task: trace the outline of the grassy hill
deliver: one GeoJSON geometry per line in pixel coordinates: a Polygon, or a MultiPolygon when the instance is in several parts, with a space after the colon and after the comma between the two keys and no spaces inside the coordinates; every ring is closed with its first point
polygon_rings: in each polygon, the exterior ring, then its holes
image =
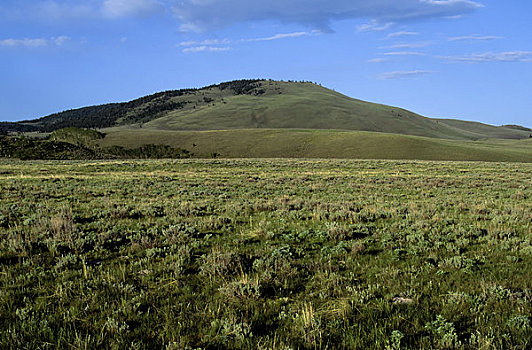
{"type": "MultiPolygon", "coordinates": [[[[519,139],[528,137],[531,133],[528,129],[512,126],[498,127],[472,122],[426,118],[406,110],[354,99],[312,83],[298,82],[285,82],[266,80],[241,80],[214,85],[200,89],[187,89],[161,92],[125,103],[118,103],[89,107],[62,112],[31,121],[16,123],[16,127],[45,131],[52,131],[67,127],[102,128],[125,126],[140,128],[144,130],[221,130],[244,129],[320,129],[370,131],[460,140],[474,140],[488,138],[498,138],[519,139]]],[[[4,128],[15,127],[12,123],[3,125],[4,128]]]]}
{"type": "Polygon", "coordinates": [[[382,132],[452,139],[475,139],[497,137],[517,139],[527,137],[529,133],[525,131],[503,127],[496,127],[474,122],[466,122],[466,127],[462,128],[451,120],[437,120],[423,117],[403,109],[357,100],[317,85],[310,83],[288,83],[268,81],[260,83],[261,94],[228,95],[216,95],[220,92],[215,86],[202,92],[211,103],[170,111],[165,116],[152,120],[142,126],[147,128],[162,130],[215,130],[265,128],[335,129],[382,132]]]}
{"type": "Polygon", "coordinates": [[[512,140],[462,141],[372,132],[329,130],[265,129],[250,129],[195,131],[148,130],[144,129],[132,130],[109,129],[105,138],[98,141],[101,148],[116,145],[128,148],[132,148],[151,143],[156,139],[158,143],[191,151],[195,156],[206,157],[217,154],[222,157],[239,158],[346,158],[369,159],[412,159],[435,160],[470,160],[532,162],[532,139],[512,140]]]}
{"type": "Polygon", "coordinates": [[[147,96],[128,102],[94,106],[58,113],[38,119],[16,123],[0,123],[0,131],[51,132],[50,141],[65,142],[121,157],[133,154],[140,157],[144,154],[174,154],[176,150],[199,157],[219,155],[223,157],[260,157],[392,159],[465,160],[532,162],[532,130],[518,125],[495,126],[460,120],[427,118],[403,109],[357,100],[310,82],[287,82],[267,80],[239,80],[201,88],[166,91],[147,96]],[[95,128],[102,132],[83,130],[78,128],[95,128]]]}
{"type": "Polygon", "coordinates": [[[525,138],[532,135],[532,130],[519,126],[504,126],[496,127],[476,122],[467,121],[452,119],[434,119],[437,121],[460,133],[470,139],[494,138],[505,139],[525,138]]]}

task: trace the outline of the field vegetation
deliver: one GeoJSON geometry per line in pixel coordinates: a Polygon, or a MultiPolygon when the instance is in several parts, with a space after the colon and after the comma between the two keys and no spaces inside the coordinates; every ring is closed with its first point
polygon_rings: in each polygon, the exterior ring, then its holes
{"type": "Polygon", "coordinates": [[[176,148],[163,144],[142,143],[135,147],[126,148],[117,145],[101,148],[96,141],[103,138],[104,134],[94,130],[90,130],[74,128],[66,128],[54,132],[50,135],[40,135],[30,134],[31,138],[24,135],[20,136],[0,135],[0,158],[7,158],[25,160],[63,160],[116,159],[189,158],[193,155],[187,149],[176,148]]]}
{"type": "Polygon", "coordinates": [[[0,349],[108,348],[113,349],[261,349],[373,348],[382,349],[526,349],[532,348],[532,165],[515,163],[323,160],[183,160],[41,161],[0,160],[0,349]]]}
{"type": "Polygon", "coordinates": [[[105,130],[106,137],[96,142],[102,148],[118,145],[128,149],[157,140],[159,143],[173,147],[190,150],[197,157],[207,158],[214,153],[226,158],[319,158],[384,159],[437,160],[529,162],[532,162],[532,138],[518,140],[492,139],[473,141],[453,140],[374,132],[337,130],[284,129],[256,129],[197,131],[182,131],[115,128],[105,130]]]}

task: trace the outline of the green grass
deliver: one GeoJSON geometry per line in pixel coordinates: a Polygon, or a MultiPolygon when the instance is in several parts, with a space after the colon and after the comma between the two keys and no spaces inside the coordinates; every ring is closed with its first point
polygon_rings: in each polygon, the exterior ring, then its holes
{"type": "Polygon", "coordinates": [[[0,349],[108,348],[113,349],[257,349],[314,349],[318,348],[375,349],[529,349],[532,344],[532,192],[532,164],[518,163],[318,160],[213,160],[101,161],[0,161],[0,349]]]}
{"type": "Polygon", "coordinates": [[[410,159],[433,160],[470,160],[532,162],[532,140],[500,140],[466,141],[448,140],[382,133],[329,130],[284,130],[263,129],[204,131],[170,131],[138,129],[115,129],[106,130],[107,136],[99,142],[102,147],[116,145],[131,148],[150,143],[159,143],[189,150],[199,157],[208,157],[213,153],[218,153],[221,157],[238,158],[247,157],[276,158],[344,158],[367,159],[410,159]]]}
{"type": "Polygon", "coordinates": [[[494,138],[498,138],[502,139],[509,138],[526,138],[532,136],[532,131],[524,127],[516,127],[508,126],[496,127],[476,122],[467,121],[452,119],[434,119],[439,122],[443,123],[450,127],[450,128],[459,132],[471,139],[494,138]],[[519,131],[519,134],[515,134],[514,131],[519,131]]]}

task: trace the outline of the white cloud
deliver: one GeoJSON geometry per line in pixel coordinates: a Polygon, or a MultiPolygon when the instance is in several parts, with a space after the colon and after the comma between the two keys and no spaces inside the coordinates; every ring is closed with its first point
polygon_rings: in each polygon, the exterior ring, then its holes
{"type": "Polygon", "coordinates": [[[191,48],[184,49],[183,52],[190,52],[213,51],[227,51],[230,49],[227,47],[223,47],[222,50],[217,50],[216,45],[227,45],[240,43],[257,42],[271,41],[284,39],[301,37],[306,36],[317,35],[321,34],[321,31],[316,30],[307,32],[279,33],[268,37],[254,38],[249,38],[232,41],[228,39],[208,39],[201,41],[183,41],[178,44],[178,46],[183,47],[189,47],[191,48]]]}
{"type": "Polygon", "coordinates": [[[61,46],[71,38],[64,36],[60,36],[58,37],[53,37],[49,39],[43,38],[34,38],[12,39],[14,38],[0,40],[0,47],[14,47],[35,48],[44,47],[52,45],[61,46]]]}
{"type": "Polygon", "coordinates": [[[423,76],[428,74],[432,72],[431,71],[421,70],[413,70],[409,71],[396,71],[383,73],[378,76],[379,79],[384,80],[402,79],[407,78],[414,78],[423,76]]]}
{"type": "Polygon", "coordinates": [[[361,30],[377,29],[390,23],[395,22],[447,17],[467,14],[481,7],[480,3],[470,0],[330,0],[213,0],[181,0],[173,8],[183,31],[205,31],[214,30],[237,23],[267,20],[274,20],[284,23],[295,23],[307,25],[322,30],[329,30],[331,21],[347,19],[367,19],[375,21],[366,25],[362,25],[361,30]]]}
{"type": "Polygon", "coordinates": [[[282,39],[300,37],[305,36],[316,35],[321,33],[321,31],[314,30],[316,31],[308,32],[302,32],[284,33],[276,34],[272,36],[268,37],[259,38],[243,39],[240,41],[247,42],[251,42],[270,41],[282,39]]]}
{"type": "Polygon", "coordinates": [[[32,39],[26,38],[24,39],[8,39],[0,40],[0,47],[22,47],[33,48],[46,46],[48,45],[48,41],[49,40],[40,38],[36,39],[32,39]]]}
{"type": "Polygon", "coordinates": [[[421,33],[416,32],[404,31],[398,31],[400,32],[396,32],[388,34],[386,38],[389,39],[400,37],[411,36],[416,36],[420,34],[421,33]]]}
{"type": "Polygon", "coordinates": [[[477,54],[473,54],[468,56],[441,56],[440,58],[452,61],[470,62],[474,63],[493,62],[532,62],[532,51],[508,51],[497,53],[489,52],[477,54]]]}
{"type": "Polygon", "coordinates": [[[179,46],[202,46],[221,45],[226,45],[231,43],[230,40],[226,39],[221,40],[215,39],[208,39],[199,42],[197,41],[184,41],[179,43],[179,46]]]}
{"type": "Polygon", "coordinates": [[[113,18],[130,17],[146,15],[150,14],[162,8],[162,3],[156,0],[105,0],[102,6],[102,11],[103,15],[109,18],[113,18]]]}
{"type": "Polygon", "coordinates": [[[371,63],[380,63],[385,62],[388,60],[384,58],[374,58],[369,60],[366,62],[371,63]]]}
{"type": "Polygon", "coordinates": [[[195,46],[193,47],[189,47],[182,50],[182,52],[187,53],[210,52],[226,52],[232,50],[228,47],[221,47],[201,46],[195,46]]]}
{"type": "Polygon", "coordinates": [[[68,36],[58,36],[60,37],[56,37],[52,38],[52,40],[57,46],[61,46],[70,39],[68,36]]]}
{"type": "Polygon", "coordinates": [[[426,54],[421,52],[409,51],[394,51],[392,52],[388,52],[384,53],[384,55],[393,56],[426,56],[426,54]]]}
{"type": "Polygon", "coordinates": [[[431,45],[433,43],[431,42],[418,42],[416,43],[412,43],[396,44],[385,47],[383,48],[392,49],[406,49],[423,48],[431,45]]]}
{"type": "Polygon", "coordinates": [[[472,34],[474,35],[461,36],[448,38],[447,40],[450,41],[490,41],[504,38],[500,36],[484,36],[477,34],[472,34]]]}
{"type": "Polygon", "coordinates": [[[183,41],[179,43],[179,46],[192,46],[200,44],[196,41],[183,41]]]}
{"type": "Polygon", "coordinates": [[[386,23],[379,23],[378,21],[374,20],[370,23],[364,24],[357,26],[357,30],[360,32],[374,32],[383,31],[387,30],[393,26],[393,23],[390,22],[386,23]]]}
{"type": "Polygon", "coordinates": [[[174,12],[179,21],[180,28],[184,31],[210,31],[238,23],[272,20],[284,23],[295,23],[326,31],[330,30],[330,23],[335,20],[354,19],[365,19],[371,22],[359,27],[364,31],[377,30],[391,27],[389,23],[436,18],[446,18],[469,13],[483,6],[476,0],[327,0],[157,0],[1,0],[0,11],[7,19],[28,19],[44,21],[53,21],[61,19],[96,18],[104,16],[111,19],[146,15],[156,11],[165,9],[174,12]]]}

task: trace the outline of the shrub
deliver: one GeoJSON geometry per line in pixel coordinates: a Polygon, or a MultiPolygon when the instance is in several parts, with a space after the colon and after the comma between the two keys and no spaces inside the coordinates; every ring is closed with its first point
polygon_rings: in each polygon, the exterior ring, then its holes
{"type": "Polygon", "coordinates": [[[433,344],[437,347],[441,349],[452,349],[457,348],[462,344],[459,340],[453,323],[446,320],[442,315],[438,315],[435,321],[427,323],[425,327],[427,331],[431,333],[432,337],[433,344]]]}

